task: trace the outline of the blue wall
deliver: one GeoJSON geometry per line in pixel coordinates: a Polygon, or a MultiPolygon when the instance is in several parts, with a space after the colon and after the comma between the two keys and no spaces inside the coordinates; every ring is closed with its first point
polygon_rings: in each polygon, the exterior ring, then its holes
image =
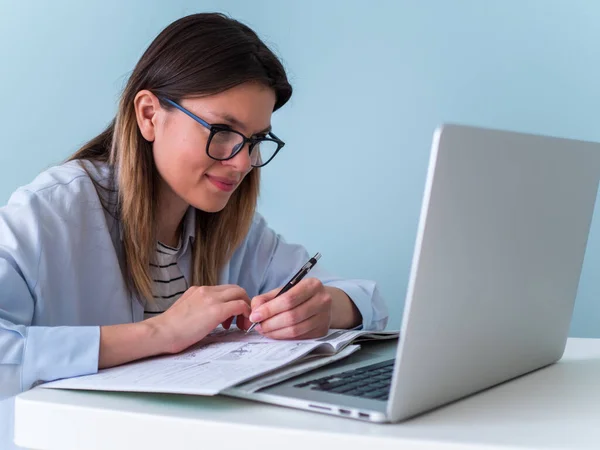
{"type": "MultiPolygon", "coordinates": [[[[163,25],[185,13],[215,9],[228,12],[252,26],[283,59],[296,91],[290,103],[273,117],[274,131],[288,143],[284,151],[265,171],[260,208],[271,224],[290,241],[303,242],[310,250],[323,252],[322,264],[345,276],[377,279],[392,309],[391,329],[399,326],[415,235],[432,133],[439,122],[448,121],[600,141],[597,104],[600,97],[600,4],[594,1],[512,0],[490,2],[477,0],[435,1],[272,1],[154,2],[105,0],[101,2],[54,2],[52,8],[28,3],[1,6],[0,19],[0,85],[5,89],[0,117],[4,149],[0,154],[0,203],[18,185],[29,181],[39,170],[64,158],[87,138],[101,129],[112,116],[120,89],[138,56],[163,25]]],[[[600,224],[594,220],[572,326],[571,335],[600,337],[600,224]]]]}

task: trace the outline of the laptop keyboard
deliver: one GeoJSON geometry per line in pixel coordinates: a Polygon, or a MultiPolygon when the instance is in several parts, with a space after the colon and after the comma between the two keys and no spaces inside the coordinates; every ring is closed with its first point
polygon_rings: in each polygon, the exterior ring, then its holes
{"type": "Polygon", "coordinates": [[[392,359],[387,361],[324,377],[297,384],[293,387],[302,388],[310,387],[313,390],[322,391],[364,398],[379,400],[388,400],[394,364],[394,360],[392,359]]]}

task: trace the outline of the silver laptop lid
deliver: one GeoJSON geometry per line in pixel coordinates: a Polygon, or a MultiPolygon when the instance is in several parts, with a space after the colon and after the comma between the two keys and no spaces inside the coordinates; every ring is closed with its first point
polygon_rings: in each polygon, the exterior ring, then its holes
{"type": "Polygon", "coordinates": [[[561,357],[566,342],[597,193],[600,174],[600,144],[455,125],[446,125],[436,131],[433,143],[406,302],[388,413],[392,421],[403,419],[554,362],[561,357]]]}

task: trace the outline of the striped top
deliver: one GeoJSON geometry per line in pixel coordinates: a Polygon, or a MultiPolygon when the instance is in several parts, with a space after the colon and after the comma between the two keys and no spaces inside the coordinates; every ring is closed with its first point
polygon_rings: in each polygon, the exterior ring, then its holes
{"type": "Polygon", "coordinates": [[[176,248],[170,247],[158,242],[155,254],[155,260],[150,266],[150,272],[153,282],[153,294],[154,300],[153,304],[147,303],[145,306],[144,319],[154,316],[168,309],[189,287],[185,278],[177,264],[178,254],[181,249],[181,241],[176,248]]]}

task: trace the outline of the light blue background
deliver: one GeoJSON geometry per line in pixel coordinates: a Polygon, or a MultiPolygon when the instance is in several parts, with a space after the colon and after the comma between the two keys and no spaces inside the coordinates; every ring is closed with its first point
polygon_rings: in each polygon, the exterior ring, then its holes
{"type": "MultiPolygon", "coordinates": [[[[135,62],[156,34],[171,21],[190,12],[222,10],[251,25],[282,58],[296,91],[290,103],[273,117],[274,130],[288,143],[284,151],[265,171],[260,208],[271,224],[289,240],[304,243],[310,252],[321,251],[323,264],[344,276],[376,279],[392,309],[390,328],[399,328],[433,129],[441,122],[448,121],[600,141],[598,104],[600,99],[600,4],[594,0],[520,0],[306,1],[133,1],[0,1],[0,80],[1,98],[0,204],[4,204],[15,187],[28,182],[41,170],[64,159],[86,140],[103,129],[113,116],[118,96],[135,62]]],[[[594,220],[570,335],[600,338],[600,223],[594,220]]]]}

